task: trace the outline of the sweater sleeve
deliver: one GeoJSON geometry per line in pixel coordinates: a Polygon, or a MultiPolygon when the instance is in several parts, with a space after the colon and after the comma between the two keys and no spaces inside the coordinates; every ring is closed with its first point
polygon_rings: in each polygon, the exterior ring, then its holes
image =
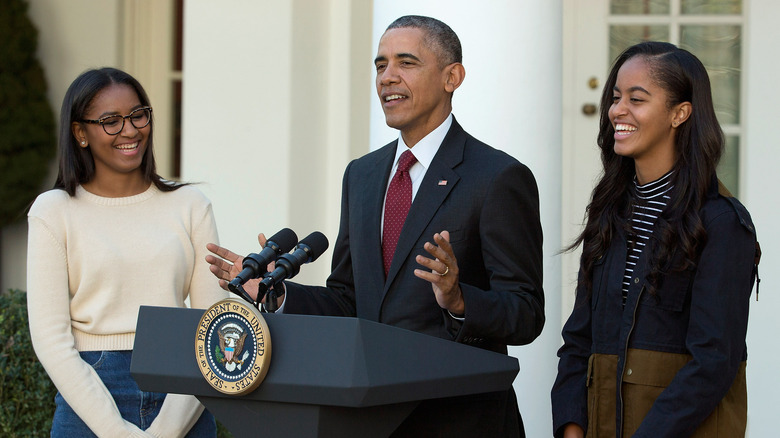
{"type": "Polygon", "coordinates": [[[69,281],[67,267],[69,263],[79,263],[67,259],[65,249],[65,238],[56,234],[39,218],[30,216],[29,220],[27,273],[27,297],[30,332],[34,349],[41,363],[62,396],[89,428],[99,436],[125,437],[138,436],[148,436],[133,424],[123,420],[111,395],[93,368],[81,359],[76,348],[71,329],[69,281]]]}
{"type": "Polygon", "coordinates": [[[209,266],[205,259],[209,252],[206,248],[207,243],[219,243],[217,229],[211,203],[206,200],[204,205],[192,219],[193,223],[190,237],[194,250],[194,255],[192,274],[189,284],[188,292],[192,308],[206,309],[219,300],[226,299],[230,295],[221,288],[209,270],[209,266]]]}
{"type": "MultiPolygon", "coordinates": [[[[218,243],[218,235],[211,204],[201,196],[204,201],[201,209],[194,208],[190,238],[194,251],[194,256],[192,262],[192,277],[187,281],[188,287],[187,294],[189,295],[192,308],[206,308],[218,301],[228,297],[227,293],[219,287],[218,283],[210,272],[205,257],[208,252],[205,247],[207,243],[218,243]]],[[[194,396],[168,393],[158,415],[147,430],[150,434],[160,437],[177,437],[184,436],[197,421],[204,408],[194,396]]]]}
{"type": "Polygon", "coordinates": [[[172,438],[185,436],[197,421],[204,409],[196,397],[190,395],[172,394],[167,394],[159,413],[146,432],[153,436],[157,437],[172,438]],[[172,419],[179,419],[175,421],[172,419]]]}
{"type": "Polygon", "coordinates": [[[563,345],[558,352],[559,360],[557,376],[551,392],[554,437],[562,437],[566,425],[570,423],[576,424],[586,430],[588,426],[587,397],[587,387],[586,383],[588,363],[591,352],[592,339],[591,334],[591,297],[582,284],[582,272],[580,272],[574,307],[562,331],[563,345]]]}

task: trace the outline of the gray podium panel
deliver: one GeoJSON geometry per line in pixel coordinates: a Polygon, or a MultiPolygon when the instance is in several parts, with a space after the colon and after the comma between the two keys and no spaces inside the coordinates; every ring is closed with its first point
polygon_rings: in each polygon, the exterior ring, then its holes
{"type": "Polygon", "coordinates": [[[139,313],[131,371],[141,390],[195,395],[235,436],[356,437],[387,437],[422,400],[505,390],[510,387],[519,369],[517,358],[362,319],[299,315],[263,314],[269,328],[272,346],[270,369],[258,389],[244,396],[232,396],[215,391],[203,378],[195,359],[195,331],[204,310],[142,306],[139,313]]]}

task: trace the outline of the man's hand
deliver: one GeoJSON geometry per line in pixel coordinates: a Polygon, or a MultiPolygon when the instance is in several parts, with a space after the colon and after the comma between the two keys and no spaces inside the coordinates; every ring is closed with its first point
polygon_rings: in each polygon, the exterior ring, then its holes
{"type": "MultiPolygon", "coordinates": [[[[212,243],[208,243],[206,248],[215,255],[207,255],[205,259],[209,266],[210,271],[219,279],[219,284],[221,288],[228,290],[228,283],[238,275],[241,271],[244,257],[237,254],[227,249],[212,243]]],[[[248,280],[244,285],[244,290],[255,300],[258,292],[258,286],[261,279],[248,280]]],[[[258,241],[261,247],[265,247],[266,238],[262,232],[258,236],[258,241]]],[[[274,262],[268,265],[268,271],[272,271],[274,267],[274,262]]]]}
{"type": "Polygon", "coordinates": [[[434,243],[426,242],[424,248],[434,259],[418,255],[416,259],[417,263],[431,270],[418,269],[414,271],[415,276],[431,283],[438,305],[454,315],[465,315],[465,305],[459,283],[459,271],[456,258],[449,242],[449,231],[443,231],[434,235],[434,243]]]}

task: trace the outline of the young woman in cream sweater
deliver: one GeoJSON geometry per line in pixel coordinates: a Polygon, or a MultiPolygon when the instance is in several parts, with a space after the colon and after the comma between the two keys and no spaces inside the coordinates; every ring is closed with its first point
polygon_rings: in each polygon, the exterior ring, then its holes
{"type": "Polygon", "coordinates": [[[189,296],[192,307],[205,308],[226,295],[212,280],[205,260],[206,244],[218,238],[210,201],[198,190],[189,185],[164,181],[156,172],[152,141],[153,125],[151,104],[140,83],[128,74],[110,67],[83,73],[70,85],[62,104],[59,140],[59,172],[54,188],[40,195],[29,210],[28,265],[28,311],[34,350],[58,390],[51,436],[141,437],[148,436],[215,436],[215,420],[193,396],[141,392],[129,372],[138,312],[140,305],[182,307],[189,296]]]}

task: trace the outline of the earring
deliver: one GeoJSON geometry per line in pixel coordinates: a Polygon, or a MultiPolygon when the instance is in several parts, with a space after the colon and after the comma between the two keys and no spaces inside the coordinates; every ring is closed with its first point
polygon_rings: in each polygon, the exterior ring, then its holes
{"type": "Polygon", "coordinates": [[[81,143],[82,146],[85,146],[86,145],[86,141],[82,140],[81,143]]]}

